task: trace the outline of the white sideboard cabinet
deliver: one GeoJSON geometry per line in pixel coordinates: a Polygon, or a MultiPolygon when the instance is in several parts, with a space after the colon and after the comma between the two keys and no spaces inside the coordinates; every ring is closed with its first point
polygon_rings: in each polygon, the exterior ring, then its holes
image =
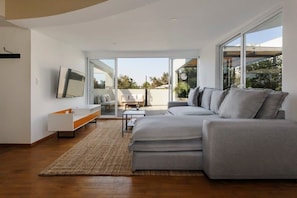
{"type": "Polygon", "coordinates": [[[91,122],[96,122],[96,118],[98,118],[101,114],[101,106],[99,105],[87,105],[83,106],[66,109],[56,112],[52,113],[48,115],[48,131],[57,131],[58,138],[59,137],[61,137],[59,132],[72,131],[73,133],[73,138],[75,135],[75,131],[79,128],[91,122]]]}

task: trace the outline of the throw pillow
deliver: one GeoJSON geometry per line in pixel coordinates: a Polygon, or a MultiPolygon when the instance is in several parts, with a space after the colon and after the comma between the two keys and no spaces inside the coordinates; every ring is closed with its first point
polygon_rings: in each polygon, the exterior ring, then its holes
{"type": "Polygon", "coordinates": [[[201,104],[203,93],[203,89],[201,89],[199,90],[198,99],[198,106],[201,106],[201,104]]]}
{"type": "Polygon", "coordinates": [[[197,88],[191,88],[188,95],[188,101],[187,99],[188,106],[198,106],[198,101],[199,87],[195,87],[197,88]]]}
{"type": "Polygon", "coordinates": [[[252,90],[235,88],[231,88],[229,94],[226,96],[219,109],[219,116],[223,118],[254,118],[264,101],[268,95],[268,91],[266,90],[252,90]]]}
{"type": "Polygon", "coordinates": [[[106,98],[103,94],[102,96],[100,96],[101,103],[105,103],[106,102],[106,98]]]}
{"type": "Polygon", "coordinates": [[[209,110],[210,108],[211,97],[213,89],[214,88],[204,88],[203,93],[201,100],[201,107],[202,107],[209,110]]]}
{"type": "Polygon", "coordinates": [[[271,91],[258,112],[256,116],[256,118],[265,119],[273,119],[277,117],[277,114],[284,100],[287,96],[288,94],[287,92],[275,91],[271,91]]]}
{"type": "Polygon", "coordinates": [[[221,104],[224,99],[227,92],[226,90],[213,90],[212,92],[210,106],[210,110],[217,114],[218,114],[219,108],[221,104]]]}
{"type": "Polygon", "coordinates": [[[110,100],[110,95],[109,94],[105,94],[106,103],[107,102],[111,101],[110,100]]]}

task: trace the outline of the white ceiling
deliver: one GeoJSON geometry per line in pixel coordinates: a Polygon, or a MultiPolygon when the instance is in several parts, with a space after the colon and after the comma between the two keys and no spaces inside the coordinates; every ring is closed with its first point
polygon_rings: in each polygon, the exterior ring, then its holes
{"type": "Polygon", "coordinates": [[[76,11],[60,15],[33,19],[15,20],[9,21],[17,25],[33,29],[49,36],[70,44],[87,52],[98,51],[164,51],[187,50],[198,50],[213,40],[226,34],[231,30],[241,25],[262,14],[273,7],[278,6],[281,0],[181,0],[109,0],[103,3],[76,11]]]}

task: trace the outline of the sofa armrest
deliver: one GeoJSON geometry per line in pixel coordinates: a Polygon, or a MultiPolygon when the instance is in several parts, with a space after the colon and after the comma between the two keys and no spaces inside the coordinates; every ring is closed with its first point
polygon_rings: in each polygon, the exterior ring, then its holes
{"type": "Polygon", "coordinates": [[[168,103],[168,108],[178,106],[188,106],[188,103],[183,101],[171,101],[169,102],[168,103]]]}
{"type": "Polygon", "coordinates": [[[247,119],[223,119],[221,120],[205,120],[203,124],[203,160],[205,173],[212,179],[297,179],[297,123],[286,120],[269,120],[247,119]]]}

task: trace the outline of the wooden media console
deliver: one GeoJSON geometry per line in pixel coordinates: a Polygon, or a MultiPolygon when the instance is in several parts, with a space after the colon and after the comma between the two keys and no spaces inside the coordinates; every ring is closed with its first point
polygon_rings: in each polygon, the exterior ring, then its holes
{"type": "Polygon", "coordinates": [[[99,105],[87,105],[87,106],[76,108],[71,108],[52,113],[48,115],[48,131],[57,131],[58,138],[63,136],[60,136],[60,132],[62,132],[71,131],[73,135],[70,137],[75,137],[75,131],[79,128],[91,122],[96,122],[96,118],[100,116],[101,114],[101,106],[99,105]]]}

